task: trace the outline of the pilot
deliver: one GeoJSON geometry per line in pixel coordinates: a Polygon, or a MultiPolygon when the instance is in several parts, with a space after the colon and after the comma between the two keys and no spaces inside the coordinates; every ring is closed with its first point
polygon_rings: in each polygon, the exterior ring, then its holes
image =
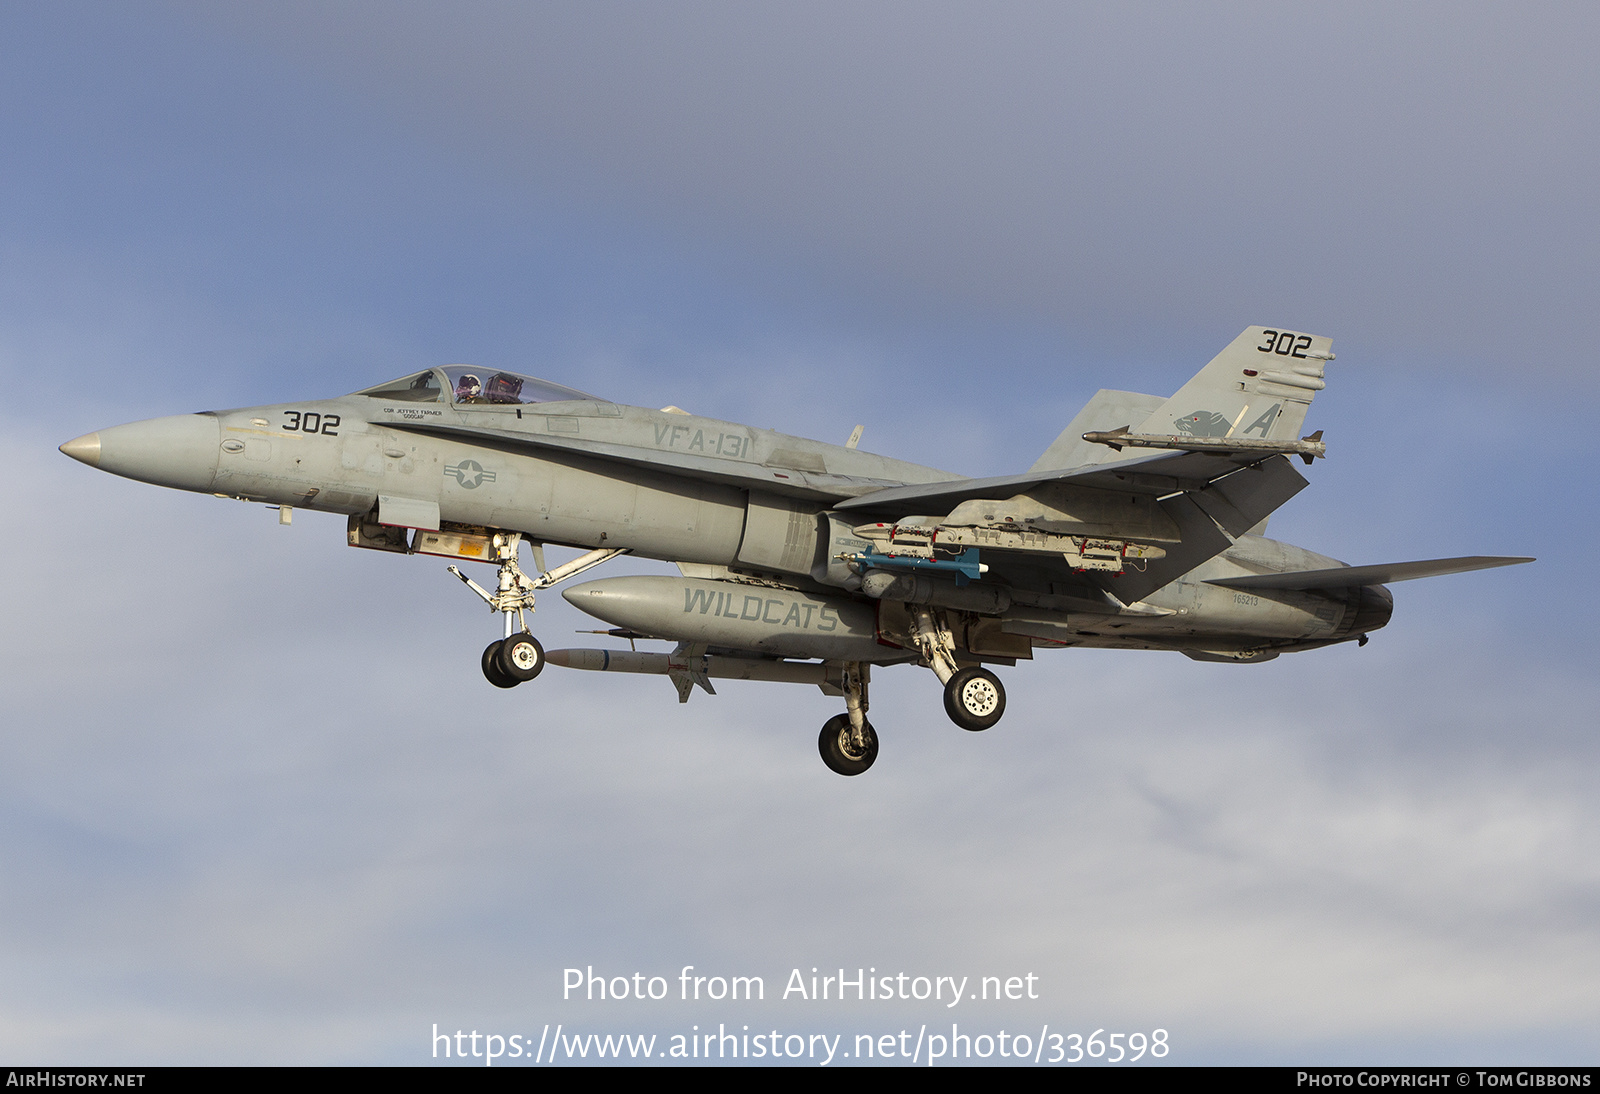
{"type": "Polygon", "coordinates": [[[472,374],[464,374],[458,379],[455,390],[455,402],[482,402],[480,378],[472,374]]]}

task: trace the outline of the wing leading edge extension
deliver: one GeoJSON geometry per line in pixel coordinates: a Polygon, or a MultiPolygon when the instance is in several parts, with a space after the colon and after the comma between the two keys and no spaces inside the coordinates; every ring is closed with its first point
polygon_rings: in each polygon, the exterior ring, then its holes
{"type": "Polygon", "coordinates": [[[648,472],[678,474],[705,481],[826,502],[866,492],[879,491],[885,484],[884,480],[806,470],[780,464],[775,466],[648,448],[617,442],[553,436],[488,427],[387,421],[382,424],[392,429],[453,439],[488,448],[539,455],[558,453],[632,466],[648,472]]]}

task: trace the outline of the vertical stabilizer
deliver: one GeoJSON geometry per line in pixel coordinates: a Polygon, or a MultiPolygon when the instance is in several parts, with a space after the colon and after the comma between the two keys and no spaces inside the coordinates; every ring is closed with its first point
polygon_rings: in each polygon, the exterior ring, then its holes
{"type": "MultiPolygon", "coordinates": [[[[1187,436],[1213,439],[1298,440],[1312,397],[1325,386],[1324,363],[1333,359],[1331,339],[1282,329],[1256,326],[1247,329],[1145,420],[1130,423],[1133,433],[1187,436]]],[[[1133,450],[1124,450],[1129,456],[1141,454],[1133,450]]]]}
{"type": "Polygon", "coordinates": [[[1113,454],[1113,450],[1105,446],[1083,441],[1083,434],[1092,431],[1109,431],[1144,420],[1165,401],[1159,396],[1103,389],[1098,392],[1078,413],[1065,429],[1031,468],[1030,472],[1067,469],[1102,462],[1113,454]]]}

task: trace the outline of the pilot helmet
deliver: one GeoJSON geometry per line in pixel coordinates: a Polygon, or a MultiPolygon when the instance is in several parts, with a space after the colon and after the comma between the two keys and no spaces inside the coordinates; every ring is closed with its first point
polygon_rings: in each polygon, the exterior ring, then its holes
{"type": "Polygon", "coordinates": [[[461,399],[478,397],[481,392],[481,383],[478,377],[469,373],[461,376],[456,385],[456,398],[461,399]]]}

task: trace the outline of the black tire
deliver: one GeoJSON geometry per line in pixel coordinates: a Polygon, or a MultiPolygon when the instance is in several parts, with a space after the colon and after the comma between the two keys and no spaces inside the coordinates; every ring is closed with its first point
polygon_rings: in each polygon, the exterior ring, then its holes
{"type": "Polygon", "coordinates": [[[545,652],[539,642],[531,634],[520,632],[502,641],[497,660],[499,668],[507,676],[518,682],[530,680],[539,675],[545,665],[545,652]]]}
{"type": "Polygon", "coordinates": [[[822,728],[819,738],[819,749],[824,763],[835,773],[846,776],[854,776],[862,773],[872,766],[878,753],[878,741],[875,731],[869,722],[864,725],[865,749],[858,752],[850,745],[851,727],[848,714],[841,714],[829,720],[822,728]]]}
{"type": "Polygon", "coordinates": [[[500,667],[499,658],[500,649],[502,645],[502,641],[494,641],[486,648],[481,659],[481,665],[484,675],[495,687],[510,688],[515,686],[522,681],[507,676],[500,667]]]}
{"type": "Polygon", "coordinates": [[[1000,720],[1004,712],[1006,699],[1004,689],[999,679],[994,673],[979,667],[970,667],[959,671],[946,684],[944,696],[945,708],[952,721],[963,729],[975,732],[988,729],[1000,720]]]}

